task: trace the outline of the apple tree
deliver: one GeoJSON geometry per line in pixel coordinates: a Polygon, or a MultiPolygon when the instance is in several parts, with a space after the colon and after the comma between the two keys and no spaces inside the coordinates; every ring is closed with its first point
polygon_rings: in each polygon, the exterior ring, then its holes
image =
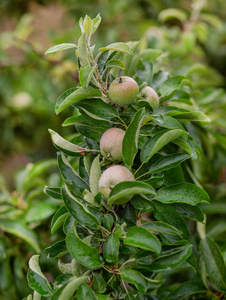
{"type": "Polygon", "coordinates": [[[58,98],[55,108],[57,114],[71,107],[72,115],[64,121],[63,126],[75,126],[75,134],[68,140],[53,130],[49,130],[53,143],[57,150],[57,159],[60,172],[64,180],[63,186],[57,187],[46,186],[44,192],[49,196],[58,200],[61,206],[52,219],[51,232],[62,230],[65,235],[64,239],[56,242],[45,249],[49,258],[57,258],[60,274],[52,284],[40,269],[38,255],[32,256],[29,263],[28,282],[35,294],[27,296],[27,300],[36,299],[66,300],[73,299],[168,299],[215,299],[223,296],[226,291],[225,277],[226,271],[222,255],[218,247],[205,232],[205,216],[200,206],[201,202],[210,203],[209,197],[192,175],[191,164],[202,153],[202,149],[191,129],[190,123],[200,128],[211,121],[202,111],[192,111],[184,108],[184,103],[192,98],[192,82],[185,76],[171,75],[162,68],[161,63],[162,50],[156,49],[144,49],[140,42],[116,43],[101,48],[96,52],[95,46],[91,44],[91,36],[97,29],[101,20],[99,15],[93,19],[88,16],[80,20],[81,36],[76,44],[61,44],[48,49],[46,54],[71,48],[75,50],[79,68],[79,84],[66,91],[58,98]],[[178,105],[173,105],[175,99],[178,105]]]}

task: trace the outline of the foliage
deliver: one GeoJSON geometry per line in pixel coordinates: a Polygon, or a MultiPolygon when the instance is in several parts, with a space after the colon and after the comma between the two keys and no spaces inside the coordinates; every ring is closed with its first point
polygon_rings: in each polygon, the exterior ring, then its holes
{"type": "MultiPolygon", "coordinates": [[[[178,9],[167,9],[159,13],[159,20],[165,25],[160,28],[158,27],[156,32],[150,29],[147,33],[146,38],[146,43],[151,47],[159,47],[166,50],[168,54],[163,63],[170,69],[174,69],[174,74],[189,76],[193,84],[193,93],[196,101],[192,103],[184,100],[183,108],[192,107],[197,108],[208,115],[212,122],[205,128],[195,128],[190,126],[190,130],[196,135],[196,141],[203,147],[203,153],[197,160],[193,160],[191,166],[188,170],[191,177],[194,182],[205,189],[211,197],[211,206],[201,205],[207,216],[207,232],[211,237],[221,248],[222,252],[225,258],[225,243],[224,239],[225,229],[225,185],[226,179],[225,175],[226,157],[225,138],[226,130],[224,114],[225,114],[225,101],[226,97],[225,88],[225,55],[223,49],[225,45],[225,23],[222,14],[216,7],[221,8],[222,2],[200,1],[193,1],[192,10],[189,14],[186,9],[181,7],[178,13],[178,9]]],[[[178,105],[175,98],[174,105],[178,105]]]]}
{"type": "MultiPolygon", "coordinates": [[[[49,171],[56,167],[56,163],[55,158],[38,162],[34,164],[28,164],[26,168],[20,169],[15,175],[14,185],[15,189],[12,193],[7,189],[6,184],[2,177],[0,185],[0,277],[0,299],[8,299],[12,300],[20,298],[21,299],[30,292],[26,279],[26,275],[28,267],[28,261],[31,256],[36,253],[40,253],[41,249],[50,243],[48,231],[48,221],[59,206],[57,201],[43,194],[43,185],[47,182],[53,185],[57,185],[61,182],[57,172],[49,174],[49,171]]],[[[41,260],[47,270],[51,265],[52,273],[58,274],[53,262],[48,262],[43,254],[41,260]]],[[[59,239],[60,233],[50,239],[59,239]]]]}
{"type": "Polygon", "coordinates": [[[206,299],[223,298],[226,291],[225,275],[226,271],[224,260],[220,248],[205,231],[205,218],[201,206],[202,202],[210,203],[209,195],[199,186],[191,170],[192,164],[202,152],[199,141],[199,132],[205,132],[203,126],[209,124],[210,119],[204,112],[195,110],[196,105],[192,93],[192,82],[188,76],[171,74],[161,69],[161,50],[157,49],[143,48],[139,42],[116,43],[100,48],[98,54],[91,44],[91,37],[101,22],[99,14],[94,20],[87,16],[79,22],[82,34],[79,39],[77,45],[57,45],[46,52],[52,52],[75,46],[79,69],[79,85],[63,93],[58,99],[55,109],[57,114],[73,105],[73,115],[64,122],[64,126],[74,125],[78,133],[72,140],[68,141],[54,131],[50,130],[53,143],[58,151],[58,165],[65,184],[60,187],[45,186],[45,194],[59,200],[61,205],[52,220],[51,232],[63,226],[65,237],[45,249],[50,258],[59,258],[58,265],[61,273],[52,284],[40,269],[38,255],[33,255],[29,262],[28,283],[35,293],[26,299],[181,299],[191,297],[195,299],[206,299]],[[120,182],[113,187],[108,199],[104,198],[99,191],[98,184],[101,173],[114,163],[101,156],[98,144],[103,133],[112,126],[126,130],[122,145],[123,165],[133,173],[137,180],[120,182]],[[135,103],[128,106],[111,105],[108,95],[109,84],[121,74],[135,78],[141,90],[147,83],[156,90],[160,98],[160,107],[153,110],[150,104],[139,94],[135,103]],[[72,166],[73,161],[79,162],[76,166],[72,166]],[[193,230],[196,225],[198,230],[193,230]]]}
{"type": "MultiPolygon", "coordinates": [[[[131,6],[131,0],[99,1],[86,0],[82,2],[77,0],[55,1],[24,1],[17,1],[4,1],[0,3],[1,18],[0,45],[1,86],[0,99],[1,142],[0,149],[2,153],[24,152],[36,159],[48,157],[53,154],[53,148],[42,146],[48,142],[46,127],[54,128],[60,133],[60,124],[66,115],[52,116],[52,109],[53,101],[61,91],[67,89],[77,83],[78,77],[78,67],[73,57],[73,50],[59,52],[53,56],[44,56],[43,49],[55,43],[69,42],[73,39],[79,37],[79,27],[73,28],[74,20],[87,13],[93,16],[100,12],[103,17],[103,23],[102,30],[94,35],[96,47],[117,41],[140,40],[148,47],[166,50],[168,55],[163,57],[165,65],[164,70],[172,70],[181,75],[187,75],[192,72],[193,85],[198,84],[203,90],[203,86],[208,89],[207,93],[213,93],[216,87],[220,87],[217,106],[210,103],[203,109],[215,119],[211,126],[225,126],[223,115],[225,110],[225,94],[222,90],[225,60],[225,39],[224,0],[174,1],[169,0],[161,1],[156,0],[146,1],[134,0],[131,6]],[[50,80],[45,80],[47,72],[50,80]]],[[[203,100],[196,98],[198,104],[203,100]]],[[[0,166],[4,170],[3,162],[0,166]]],[[[72,133],[68,127],[68,133],[72,133]]]]}

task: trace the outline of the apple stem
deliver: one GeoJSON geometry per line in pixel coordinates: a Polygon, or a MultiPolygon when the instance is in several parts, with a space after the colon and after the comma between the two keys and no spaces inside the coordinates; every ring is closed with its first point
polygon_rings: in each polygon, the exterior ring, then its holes
{"type": "MultiPolygon", "coordinates": [[[[98,71],[98,67],[96,65],[95,70],[94,72],[96,77],[95,79],[98,81],[100,89],[101,89],[102,93],[108,97],[108,93],[106,88],[102,80],[101,76],[98,71]]],[[[100,53],[98,54],[95,60],[94,59],[92,54],[90,52],[90,58],[93,65],[94,66],[95,66],[99,56],[98,55],[102,53],[100,53]]]]}
{"type": "MultiPolygon", "coordinates": [[[[144,163],[143,162],[135,172],[134,175],[135,176],[138,171],[143,167],[144,163]]],[[[138,178],[141,177],[140,175],[138,178]]]]}
{"type": "Polygon", "coordinates": [[[123,83],[123,80],[121,76],[120,76],[118,80],[118,83],[123,83]]]}

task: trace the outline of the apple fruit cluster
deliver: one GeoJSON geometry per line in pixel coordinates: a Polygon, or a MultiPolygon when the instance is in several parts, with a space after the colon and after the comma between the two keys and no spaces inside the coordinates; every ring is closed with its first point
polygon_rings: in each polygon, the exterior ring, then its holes
{"type": "MultiPolygon", "coordinates": [[[[132,104],[136,101],[138,96],[142,97],[143,100],[149,103],[153,110],[159,107],[159,98],[157,94],[154,89],[148,86],[143,87],[139,93],[139,87],[137,83],[133,78],[126,76],[120,76],[111,82],[108,93],[111,104],[123,105],[127,105],[132,104]]],[[[118,128],[111,128],[104,132],[100,140],[100,150],[103,157],[113,162],[123,162],[122,147],[123,139],[125,135],[125,130],[118,128]]],[[[126,181],[135,181],[134,174],[124,166],[119,165],[115,165],[106,169],[102,174],[99,181],[99,190],[105,199],[108,199],[111,191],[115,185],[121,182],[126,181]]]]}
{"type": "Polygon", "coordinates": [[[141,97],[142,99],[143,100],[148,102],[152,108],[154,110],[158,108],[159,106],[159,99],[158,95],[154,89],[152,87],[148,86],[143,87],[139,92],[139,87],[137,83],[133,78],[126,76],[119,76],[119,77],[112,81],[109,87],[108,93],[110,101],[113,104],[122,105],[127,105],[132,104],[137,100],[137,96],[141,97]]]}

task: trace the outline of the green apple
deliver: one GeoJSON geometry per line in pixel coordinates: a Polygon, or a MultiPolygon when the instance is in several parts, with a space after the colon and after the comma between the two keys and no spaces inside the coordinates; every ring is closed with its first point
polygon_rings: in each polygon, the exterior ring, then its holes
{"type": "Polygon", "coordinates": [[[108,93],[109,95],[110,101],[114,104],[123,105],[127,105],[132,103],[136,100],[139,90],[138,84],[137,83],[133,78],[126,76],[121,76],[112,81],[112,82],[109,87],[108,93]]]}
{"type": "Polygon", "coordinates": [[[130,171],[125,167],[120,165],[117,165],[110,167],[103,172],[100,178],[99,183],[99,190],[106,200],[107,199],[108,199],[111,191],[114,187],[117,184],[124,181],[135,181],[134,175],[133,175],[131,171],[130,171]]]}
{"type": "Polygon", "coordinates": [[[104,133],[101,138],[100,142],[100,146],[101,154],[108,159],[112,161],[123,161],[122,152],[122,144],[125,133],[125,131],[121,129],[117,128],[111,128],[104,132],[104,133]]]}
{"type": "Polygon", "coordinates": [[[141,90],[139,94],[143,99],[149,103],[153,110],[157,109],[159,106],[159,97],[155,90],[149,86],[146,86],[142,89],[141,90]]]}

